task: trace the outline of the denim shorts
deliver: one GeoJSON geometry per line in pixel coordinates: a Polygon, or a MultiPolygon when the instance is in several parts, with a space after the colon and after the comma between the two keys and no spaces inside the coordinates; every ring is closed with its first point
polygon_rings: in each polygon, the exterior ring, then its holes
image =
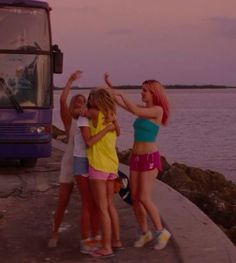
{"type": "Polygon", "coordinates": [[[89,179],[94,180],[92,179],[101,180],[106,180],[104,181],[110,180],[114,180],[118,177],[117,174],[106,172],[102,172],[104,171],[97,170],[90,166],[89,167],[89,179]]]}
{"type": "Polygon", "coordinates": [[[87,157],[80,157],[74,156],[73,165],[73,172],[74,176],[82,175],[83,176],[88,177],[88,166],[89,168],[88,159],[87,157]]]}
{"type": "Polygon", "coordinates": [[[156,152],[144,154],[132,154],[130,158],[129,165],[131,170],[140,172],[152,170],[156,168],[160,171],[162,170],[162,167],[160,155],[158,151],[156,151],[156,152]]]}

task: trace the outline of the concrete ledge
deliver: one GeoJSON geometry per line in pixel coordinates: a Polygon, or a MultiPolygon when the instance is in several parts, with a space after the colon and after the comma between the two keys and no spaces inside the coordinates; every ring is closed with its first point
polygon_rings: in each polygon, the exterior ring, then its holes
{"type": "MultiPolygon", "coordinates": [[[[165,224],[172,234],[174,240],[179,249],[180,255],[183,262],[190,263],[232,263],[236,262],[236,249],[234,245],[217,225],[210,219],[196,206],[186,198],[163,182],[157,180],[154,187],[154,192],[153,196],[162,217],[165,224]]],[[[120,164],[120,168],[124,173],[128,174],[128,166],[126,165],[120,164]]]]}
{"type": "MultiPolygon", "coordinates": [[[[172,234],[172,238],[180,254],[181,262],[188,263],[232,263],[236,262],[236,249],[234,245],[217,225],[196,206],[186,198],[166,184],[156,179],[153,196],[155,203],[156,203],[162,217],[164,223],[172,234]]],[[[53,140],[53,147],[64,152],[66,144],[65,144],[57,140],[53,140]]],[[[127,175],[129,170],[128,165],[120,164],[119,169],[127,175]]]]}

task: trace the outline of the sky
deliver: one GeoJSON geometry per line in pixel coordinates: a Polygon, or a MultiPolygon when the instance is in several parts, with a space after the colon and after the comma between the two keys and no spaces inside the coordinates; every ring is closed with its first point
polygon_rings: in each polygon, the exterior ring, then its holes
{"type": "Polygon", "coordinates": [[[48,2],[52,8],[51,16],[53,43],[58,44],[64,54],[64,71],[62,75],[55,75],[54,81],[57,86],[63,86],[70,74],[80,68],[84,73],[79,85],[90,87],[102,84],[104,72],[108,72],[114,85],[139,85],[146,79],[156,79],[165,85],[183,84],[188,85],[202,85],[206,84],[236,86],[236,0],[230,0],[65,0],[49,0],[48,2]]]}

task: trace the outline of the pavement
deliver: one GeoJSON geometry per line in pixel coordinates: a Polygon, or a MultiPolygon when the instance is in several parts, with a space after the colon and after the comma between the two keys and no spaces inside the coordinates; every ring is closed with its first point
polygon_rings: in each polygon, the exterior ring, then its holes
{"type": "MultiPolygon", "coordinates": [[[[234,245],[219,227],[195,205],[186,198],[169,186],[161,181],[157,180],[154,186],[153,198],[158,208],[165,226],[172,233],[172,245],[174,245],[177,252],[179,261],[186,263],[236,263],[236,248],[234,245]]],[[[124,173],[128,173],[128,166],[120,164],[120,168],[124,173]]],[[[157,262],[151,260],[149,262],[157,262]]]]}
{"type": "MultiPolygon", "coordinates": [[[[62,233],[58,248],[52,249],[47,249],[47,242],[50,231],[49,217],[53,209],[55,208],[57,187],[57,180],[62,152],[65,146],[58,141],[54,141],[54,148],[52,156],[46,160],[42,159],[33,170],[28,169],[22,173],[16,170],[0,168],[0,214],[2,213],[3,220],[0,216],[0,263],[18,263],[25,262],[29,263],[54,262],[70,263],[79,262],[125,262],[129,263],[133,262],[188,263],[236,263],[236,251],[235,247],[225,234],[200,210],[191,202],[173,189],[167,185],[158,180],[155,182],[153,197],[162,217],[162,220],[165,226],[171,233],[172,237],[166,248],[160,251],[153,250],[154,241],[141,248],[133,248],[133,242],[137,235],[137,224],[131,206],[124,202],[117,193],[115,196],[115,201],[120,218],[121,226],[121,238],[125,249],[116,253],[115,257],[104,259],[95,259],[87,255],[83,255],[79,253],[79,240],[77,218],[79,214],[78,203],[78,199],[72,200],[68,208],[69,212],[64,219],[62,233]],[[29,239],[25,243],[21,240],[12,240],[19,238],[20,234],[17,235],[18,227],[13,231],[11,235],[5,230],[12,227],[11,222],[17,214],[20,220],[24,221],[23,227],[27,227],[26,235],[29,239]],[[25,211],[25,217],[21,216],[15,211],[8,214],[8,207],[12,210],[18,207],[14,204],[7,206],[7,200],[18,191],[27,201],[21,204],[20,199],[17,200],[21,211],[25,211]],[[35,227],[37,220],[43,226],[41,230],[35,227]],[[32,216],[31,221],[26,222],[29,218],[27,212],[32,216]],[[29,208],[22,210],[28,201],[29,208]],[[9,234],[10,241],[5,240],[9,234]],[[31,205],[31,199],[35,204],[31,205]],[[20,258],[24,256],[24,261],[20,258]],[[15,250],[15,254],[11,252],[15,250]],[[37,217],[35,214],[37,210],[37,217]]],[[[120,168],[124,173],[128,174],[128,166],[121,164],[120,168]]]]}

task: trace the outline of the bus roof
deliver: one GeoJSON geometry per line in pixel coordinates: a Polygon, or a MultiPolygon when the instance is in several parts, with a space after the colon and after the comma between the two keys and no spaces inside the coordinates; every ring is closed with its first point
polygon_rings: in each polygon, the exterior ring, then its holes
{"type": "Polygon", "coordinates": [[[46,2],[41,1],[25,0],[0,0],[0,7],[1,5],[6,6],[14,6],[31,7],[36,7],[43,8],[49,10],[51,9],[48,3],[46,2]]]}

